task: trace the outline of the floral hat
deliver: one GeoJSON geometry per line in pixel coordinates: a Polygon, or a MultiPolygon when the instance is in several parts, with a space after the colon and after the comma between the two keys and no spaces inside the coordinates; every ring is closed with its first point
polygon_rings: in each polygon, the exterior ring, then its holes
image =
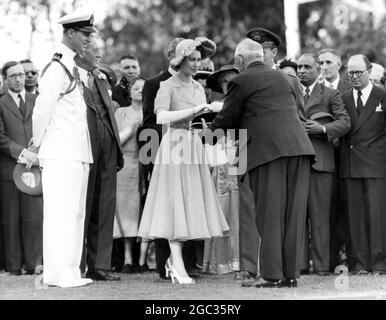
{"type": "Polygon", "coordinates": [[[216,44],[212,41],[205,37],[198,37],[194,40],[190,39],[185,39],[180,42],[176,47],[175,56],[170,62],[173,67],[179,66],[182,62],[184,58],[192,54],[195,50],[199,50],[201,53],[201,58],[204,59],[209,57],[213,55],[216,51],[216,44]]]}

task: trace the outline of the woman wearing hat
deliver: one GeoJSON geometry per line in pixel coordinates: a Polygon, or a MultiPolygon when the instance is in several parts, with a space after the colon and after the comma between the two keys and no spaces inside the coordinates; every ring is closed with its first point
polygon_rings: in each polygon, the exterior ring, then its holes
{"type": "Polygon", "coordinates": [[[124,161],[124,167],[117,173],[117,197],[116,212],[114,222],[113,236],[115,239],[124,238],[124,265],[122,271],[123,273],[146,272],[149,268],[146,262],[149,241],[141,241],[139,263],[134,263],[133,255],[134,241],[136,239],[140,217],[140,200],[139,179],[139,153],[136,141],[136,133],[141,124],[143,119],[142,108],[142,90],[146,79],[139,77],[135,77],[130,79],[128,86],[129,97],[132,102],[129,107],[120,107],[115,112],[116,119],[122,146],[124,161]]]}
{"type": "Polygon", "coordinates": [[[182,247],[186,240],[199,240],[223,236],[229,229],[216,193],[208,165],[202,162],[203,150],[201,139],[189,130],[189,123],[197,114],[210,106],[206,102],[205,92],[201,85],[192,79],[199,67],[200,60],[210,56],[215,52],[216,47],[214,43],[207,38],[201,37],[194,40],[188,39],[183,40],[177,45],[175,58],[171,60],[171,65],[179,71],[167,80],[161,83],[155,101],[155,113],[157,117],[157,122],[167,126],[167,131],[163,137],[158,151],[138,233],[140,237],[151,239],[158,238],[164,238],[169,240],[171,255],[166,266],[166,272],[170,274],[172,281],[182,284],[195,284],[194,280],[189,277],[185,269],[182,257],[182,247]]]}
{"type": "MultiPolygon", "coordinates": [[[[227,163],[214,166],[212,173],[214,183],[221,206],[230,228],[230,236],[219,238],[205,240],[204,255],[204,271],[209,273],[220,274],[228,273],[239,270],[239,194],[237,176],[229,174],[229,168],[231,164],[227,163]]],[[[232,65],[225,65],[207,78],[207,87],[216,93],[221,94],[221,98],[225,97],[228,87],[229,82],[240,72],[232,65]]],[[[231,148],[235,153],[235,145],[230,140],[226,141],[225,136],[220,143],[223,148],[231,148]]],[[[219,110],[222,106],[222,104],[217,104],[219,110]]]]}

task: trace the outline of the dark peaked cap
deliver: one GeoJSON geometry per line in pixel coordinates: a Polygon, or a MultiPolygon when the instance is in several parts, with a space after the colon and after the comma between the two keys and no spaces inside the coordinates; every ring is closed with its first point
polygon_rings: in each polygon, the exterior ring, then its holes
{"type": "Polygon", "coordinates": [[[270,42],[274,44],[275,44],[276,47],[279,47],[281,43],[281,38],[276,34],[266,29],[258,27],[252,29],[247,33],[247,37],[261,44],[266,42],[270,42]]]}

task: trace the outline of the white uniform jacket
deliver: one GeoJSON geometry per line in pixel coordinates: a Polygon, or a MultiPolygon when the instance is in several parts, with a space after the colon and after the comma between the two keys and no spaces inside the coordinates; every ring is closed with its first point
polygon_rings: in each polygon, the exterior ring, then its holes
{"type": "MultiPolygon", "coordinates": [[[[59,99],[61,94],[67,91],[71,82],[69,77],[61,65],[54,61],[48,68],[42,77],[39,82],[39,95],[37,98],[32,118],[33,122],[33,140],[34,146],[39,147],[39,159],[66,160],[80,161],[86,163],[93,163],[90,139],[87,123],[86,110],[86,106],[81,89],[80,84],[71,92],[59,99]]],[[[74,76],[74,67],[76,68],[74,60],[75,53],[61,42],[54,51],[63,55],[60,60],[74,76]]]]}

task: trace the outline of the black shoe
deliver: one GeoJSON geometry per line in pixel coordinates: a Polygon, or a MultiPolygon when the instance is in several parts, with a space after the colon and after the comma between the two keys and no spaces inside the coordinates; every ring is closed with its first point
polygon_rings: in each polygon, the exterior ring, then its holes
{"type": "Polygon", "coordinates": [[[88,270],[86,274],[86,278],[89,278],[93,280],[100,281],[119,281],[120,279],[120,277],[112,275],[111,273],[100,270],[88,270]]]}
{"type": "Polygon", "coordinates": [[[9,275],[19,276],[23,275],[22,274],[21,270],[16,270],[8,272],[11,274],[9,275]]]}
{"type": "Polygon", "coordinates": [[[139,272],[141,273],[148,272],[150,270],[146,262],[145,264],[141,265],[139,265],[139,272]]]}
{"type": "Polygon", "coordinates": [[[302,269],[304,270],[300,270],[300,275],[309,275],[310,273],[308,269],[302,269]]]}
{"type": "Polygon", "coordinates": [[[121,272],[123,273],[127,273],[129,274],[134,273],[134,266],[131,264],[125,264],[122,269],[121,272]]]}
{"type": "Polygon", "coordinates": [[[279,279],[271,280],[267,280],[260,278],[259,278],[255,280],[246,280],[242,282],[242,287],[246,287],[265,288],[279,288],[283,287],[283,284],[285,280],[279,279]]]}
{"type": "Polygon", "coordinates": [[[254,274],[254,273],[244,270],[239,272],[234,276],[234,280],[238,281],[243,280],[241,281],[248,280],[255,280],[256,278],[256,274],[254,274]]]}
{"type": "Polygon", "coordinates": [[[328,276],[331,274],[327,271],[316,271],[315,274],[319,276],[328,276]]]}
{"type": "Polygon", "coordinates": [[[283,281],[282,286],[283,287],[287,287],[291,288],[293,287],[297,287],[297,280],[292,278],[287,278],[283,281]]]}
{"type": "Polygon", "coordinates": [[[31,269],[29,270],[25,270],[25,275],[34,275],[35,273],[35,269],[31,269]]]}

